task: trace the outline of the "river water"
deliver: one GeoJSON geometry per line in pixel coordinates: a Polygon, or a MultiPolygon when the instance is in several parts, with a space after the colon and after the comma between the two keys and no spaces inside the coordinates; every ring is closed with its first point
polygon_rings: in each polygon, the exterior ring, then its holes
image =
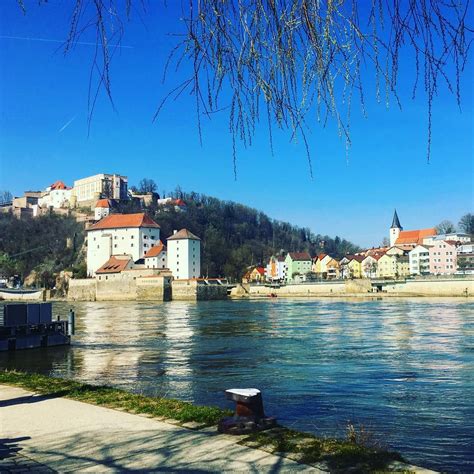
{"type": "Polygon", "coordinates": [[[438,470],[474,472],[474,302],[463,299],[424,299],[347,300],[349,299],[289,300],[278,299],[199,302],[137,303],[133,302],[55,303],[54,314],[66,315],[69,306],[75,308],[77,329],[72,347],[0,353],[0,367],[23,369],[98,384],[108,384],[145,394],[172,397],[197,403],[231,408],[223,394],[224,389],[235,387],[255,387],[262,390],[267,414],[276,416],[281,423],[298,429],[329,436],[344,436],[348,421],[371,432],[383,446],[398,450],[411,462],[438,470]]]}

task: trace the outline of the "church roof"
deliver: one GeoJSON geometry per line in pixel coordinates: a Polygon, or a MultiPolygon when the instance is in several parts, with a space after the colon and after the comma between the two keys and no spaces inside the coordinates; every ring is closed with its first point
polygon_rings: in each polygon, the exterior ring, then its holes
{"type": "Polygon", "coordinates": [[[155,228],[159,228],[161,227],[145,213],[135,213],[133,214],[112,214],[102,219],[98,222],[90,227],[89,227],[88,231],[104,229],[127,228],[140,228],[144,227],[155,228]]]}
{"type": "Polygon", "coordinates": [[[395,245],[404,244],[423,244],[423,239],[437,234],[436,228],[427,228],[429,229],[424,229],[405,231],[401,231],[398,236],[397,240],[395,241],[395,245]]]}
{"type": "Polygon", "coordinates": [[[394,210],[394,214],[392,222],[391,228],[397,228],[402,229],[396,210],[394,210]]]}

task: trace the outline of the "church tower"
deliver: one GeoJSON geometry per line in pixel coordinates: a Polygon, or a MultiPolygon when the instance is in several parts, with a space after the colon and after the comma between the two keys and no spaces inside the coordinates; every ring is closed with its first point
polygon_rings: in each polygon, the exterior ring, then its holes
{"type": "Polygon", "coordinates": [[[395,243],[400,233],[403,229],[401,225],[397,214],[396,209],[395,208],[392,224],[390,228],[390,246],[396,245],[395,244],[395,243]]]}

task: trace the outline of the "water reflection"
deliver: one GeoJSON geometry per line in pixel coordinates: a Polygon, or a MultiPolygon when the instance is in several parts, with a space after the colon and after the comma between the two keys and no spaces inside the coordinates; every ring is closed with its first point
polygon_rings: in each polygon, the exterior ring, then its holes
{"type": "MultiPolygon", "coordinates": [[[[465,300],[397,299],[376,301],[346,300],[273,300],[184,303],[76,303],[77,331],[73,347],[0,354],[0,366],[40,371],[96,383],[105,383],[153,395],[164,395],[198,403],[228,406],[221,391],[232,386],[257,386],[263,390],[267,411],[290,426],[331,436],[342,434],[348,420],[361,423],[373,430],[389,446],[402,451],[411,460],[439,470],[468,470],[469,463],[474,464],[472,442],[474,427],[474,304],[465,300]]],[[[69,304],[56,304],[55,312],[67,313],[69,304]]]]}

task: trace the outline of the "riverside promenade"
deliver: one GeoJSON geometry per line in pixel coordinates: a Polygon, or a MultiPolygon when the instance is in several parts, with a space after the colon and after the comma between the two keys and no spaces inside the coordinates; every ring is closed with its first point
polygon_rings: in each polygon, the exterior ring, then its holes
{"type": "Polygon", "coordinates": [[[130,471],[198,473],[203,472],[324,472],[315,468],[256,449],[238,445],[235,437],[217,434],[215,427],[197,431],[149,418],[67,399],[38,395],[16,387],[0,385],[0,472],[71,472],[75,471],[108,472],[130,471]]]}

